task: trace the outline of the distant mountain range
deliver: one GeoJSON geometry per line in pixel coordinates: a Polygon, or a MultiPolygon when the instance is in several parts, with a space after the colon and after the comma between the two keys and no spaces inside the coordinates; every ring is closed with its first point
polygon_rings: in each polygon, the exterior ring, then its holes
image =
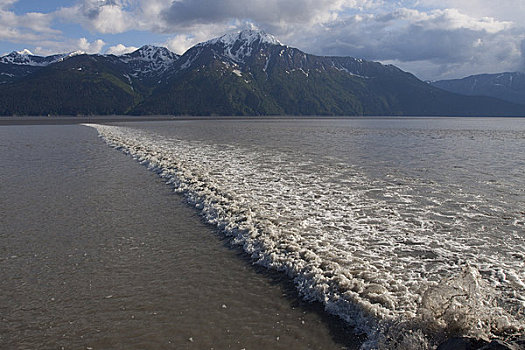
{"type": "Polygon", "coordinates": [[[105,115],[110,114],[161,115],[430,115],[500,116],[525,115],[525,106],[490,97],[466,96],[448,92],[424,82],[394,66],[347,57],[325,57],[311,55],[282,44],[272,36],[259,31],[246,30],[198,44],[179,56],[162,47],[145,46],[132,53],[119,56],[111,55],[88,55],[81,52],[43,57],[36,56],[27,51],[15,52],[0,58],[0,115],[105,115]]]}
{"type": "Polygon", "coordinates": [[[525,73],[521,72],[504,72],[506,73],[473,75],[462,79],[446,80],[431,82],[433,86],[452,92],[465,95],[476,96],[486,96],[498,98],[507,101],[520,104],[525,104],[525,73]]]}

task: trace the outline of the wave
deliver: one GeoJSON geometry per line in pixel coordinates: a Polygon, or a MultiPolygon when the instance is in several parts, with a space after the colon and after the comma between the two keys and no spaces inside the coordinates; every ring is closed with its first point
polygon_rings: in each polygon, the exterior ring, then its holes
{"type": "MultiPolygon", "coordinates": [[[[521,234],[503,239],[476,229],[494,213],[479,209],[483,199],[448,193],[448,188],[433,184],[431,190],[423,195],[413,189],[423,185],[397,178],[388,181],[373,179],[358,169],[334,159],[316,159],[283,150],[263,150],[168,138],[135,128],[85,124],[96,129],[105,141],[155,171],[197,208],[208,223],[215,225],[261,265],[284,272],[293,278],[301,296],[308,300],[322,302],[328,312],[338,315],[368,337],[362,349],[431,349],[450,336],[470,336],[480,338],[491,338],[522,332],[524,328],[525,291],[523,261],[525,248],[521,234]]],[[[514,220],[517,232],[522,229],[520,220],[514,220]]]]}

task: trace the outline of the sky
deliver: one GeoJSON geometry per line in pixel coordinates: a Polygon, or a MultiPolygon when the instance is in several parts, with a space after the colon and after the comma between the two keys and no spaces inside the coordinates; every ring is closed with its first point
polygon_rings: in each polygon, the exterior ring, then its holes
{"type": "Polygon", "coordinates": [[[350,56],[395,65],[425,80],[460,78],[468,75],[509,71],[525,71],[525,0],[396,0],[124,0],[0,0],[0,55],[27,49],[40,56],[81,50],[88,53],[119,54],[130,52],[145,44],[164,46],[180,54],[196,43],[208,40],[226,33],[250,28],[262,30],[273,35],[282,43],[316,55],[350,56]]]}

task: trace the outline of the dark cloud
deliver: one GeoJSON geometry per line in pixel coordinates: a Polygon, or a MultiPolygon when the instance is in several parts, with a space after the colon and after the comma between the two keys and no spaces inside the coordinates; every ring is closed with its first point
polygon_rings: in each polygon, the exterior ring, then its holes
{"type": "MultiPolygon", "coordinates": [[[[233,19],[242,20],[251,20],[263,26],[276,27],[276,23],[281,25],[303,23],[306,25],[317,19],[320,16],[326,15],[335,10],[341,10],[344,6],[345,1],[341,0],[337,1],[323,0],[247,0],[240,2],[237,0],[218,0],[214,1],[204,0],[185,0],[174,2],[162,15],[163,20],[172,25],[179,27],[183,25],[225,22],[233,19]]],[[[363,2],[367,0],[361,0],[357,2],[363,2]]]]}
{"type": "Polygon", "coordinates": [[[444,29],[429,29],[420,25],[411,25],[397,29],[386,28],[379,22],[360,26],[359,23],[346,22],[340,26],[331,28],[330,32],[313,38],[313,42],[305,38],[301,45],[310,47],[317,53],[323,53],[331,55],[346,55],[377,60],[390,60],[395,59],[405,61],[431,60],[438,62],[458,62],[474,55],[477,50],[481,52],[481,48],[477,48],[473,45],[479,37],[479,33],[472,30],[461,28],[453,31],[444,29]]]}
{"type": "Polygon", "coordinates": [[[467,29],[459,29],[454,31],[439,29],[433,29],[429,30],[421,26],[413,25],[406,30],[385,38],[381,41],[382,47],[386,48],[385,52],[378,52],[379,59],[396,59],[404,61],[409,61],[430,60],[436,62],[460,62],[473,55],[473,51],[476,51],[472,44],[478,38],[478,34],[474,31],[467,29]]]}
{"type": "Polygon", "coordinates": [[[92,20],[96,19],[102,11],[105,6],[115,6],[122,7],[122,2],[118,0],[89,0],[82,3],[82,13],[88,18],[92,20]]]}
{"type": "Polygon", "coordinates": [[[229,6],[224,6],[229,2],[219,1],[195,0],[190,2],[186,1],[174,2],[170,8],[162,15],[164,20],[175,25],[180,26],[196,23],[208,23],[221,22],[230,18],[242,17],[243,16],[237,8],[230,9],[229,6]]]}
{"type": "Polygon", "coordinates": [[[521,41],[521,60],[519,70],[523,72],[525,72],[525,39],[521,41]]]}

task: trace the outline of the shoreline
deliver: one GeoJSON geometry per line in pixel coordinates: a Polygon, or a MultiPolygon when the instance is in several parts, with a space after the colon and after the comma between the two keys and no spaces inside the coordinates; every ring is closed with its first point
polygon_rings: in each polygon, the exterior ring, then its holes
{"type": "Polygon", "coordinates": [[[215,121],[219,120],[232,121],[245,121],[249,120],[254,121],[263,120],[381,120],[390,119],[405,120],[445,118],[450,119],[519,119],[524,117],[508,117],[510,116],[500,117],[496,116],[492,117],[482,116],[478,117],[466,116],[292,116],[199,116],[172,116],[168,115],[144,116],[109,115],[107,116],[53,116],[49,117],[41,116],[6,116],[0,117],[0,126],[19,125],[69,125],[91,123],[97,123],[140,122],[173,121],[201,121],[206,120],[215,121]]]}

